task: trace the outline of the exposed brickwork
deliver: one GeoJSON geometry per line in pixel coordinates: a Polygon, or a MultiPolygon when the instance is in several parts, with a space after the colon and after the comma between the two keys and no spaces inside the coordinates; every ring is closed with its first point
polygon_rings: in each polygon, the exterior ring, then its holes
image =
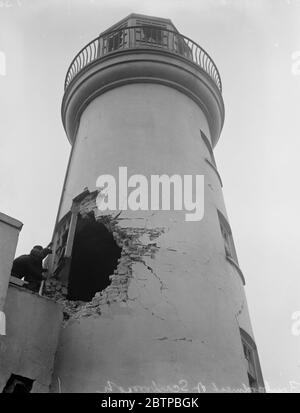
{"type": "Polygon", "coordinates": [[[66,299],[67,290],[57,279],[51,278],[46,282],[44,294],[63,305],[64,309],[65,321],[72,319],[78,319],[82,317],[101,315],[101,306],[108,305],[113,302],[126,302],[128,299],[128,289],[132,275],[132,267],[133,263],[140,262],[145,265],[145,257],[154,258],[156,252],[159,249],[154,241],[157,238],[164,232],[164,228],[149,229],[145,228],[123,227],[120,224],[121,218],[119,213],[115,216],[107,215],[101,215],[98,210],[96,204],[96,199],[98,192],[89,193],[80,203],[79,212],[83,218],[88,214],[93,213],[97,221],[101,221],[112,234],[117,244],[122,250],[118,265],[113,274],[109,277],[111,281],[110,285],[102,291],[97,292],[92,300],[88,303],[81,301],[70,301],[66,299]]]}

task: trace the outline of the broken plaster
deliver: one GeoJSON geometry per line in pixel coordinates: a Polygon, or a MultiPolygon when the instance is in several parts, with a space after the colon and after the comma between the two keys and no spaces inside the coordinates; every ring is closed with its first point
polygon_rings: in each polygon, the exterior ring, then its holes
{"type": "MultiPolygon", "coordinates": [[[[139,263],[143,264],[159,283],[161,292],[166,287],[151,267],[146,261],[147,257],[153,259],[156,253],[159,249],[154,241],[164,232],[164,228],[126,227],[120,225],[121,218],[120,213],[114,216],[110,215],[99,215],[96,205],[97,190],[93,193],[89,193],[80,201],[79,212],[83,218],[88,214],[93,213],[97,222],[101,222],[112,234],[117,245],[122,249],[121,256],[118,260],[118,264],[113,274],[109,276],[111,283],[104,290],[97,292],[90,302],[78,301],[71,301],[66,299],[67,292],[67,288],[61,284],[60,280],[56,278],[51,278],[46,281],[45,286],[45,295],[60,303],[63,307],[64,311],[64,325],[68,324],[69,321],[91,316],[97,317],[101,315],[105,307],[113,302],[124,303],[135,300],[128,297],[128,290],[130,282],[133,277],[133,273],[132,268],[134,264],[139,263]]],[[[150,311],[152,315],[163,320],[165,320],[147,307],[143,307],[145,311],[150,311]]]]}

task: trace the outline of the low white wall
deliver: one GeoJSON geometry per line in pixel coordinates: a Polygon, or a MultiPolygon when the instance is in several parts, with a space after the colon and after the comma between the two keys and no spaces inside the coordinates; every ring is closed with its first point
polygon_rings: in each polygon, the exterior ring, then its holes
{"type": "Polygon", "coordinates": [[[2,213],[0,213],[0,335],[5,335],[5,317],[4,308],[10,276],[13,261],[18,240],[19,233],[21,229],[23,224],[21,222],[2,213]]]}

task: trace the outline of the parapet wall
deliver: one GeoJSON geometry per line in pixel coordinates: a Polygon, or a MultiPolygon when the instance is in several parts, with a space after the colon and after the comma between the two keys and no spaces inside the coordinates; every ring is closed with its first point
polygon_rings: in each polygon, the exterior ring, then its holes
{"type": "Polygon", "coordinates": [[[53,363],[62,321],[62,312],[61,308],[58,304],[51,300],[33,293],[21,287],[14,286],[10,284],[7,294],[5,306],[6,322],[6,336],[0,336],[0,392],[2,391],[12,374],[24,377],[33,380],[33,386],[31,392],[36,393],[48,393],[52,375],[53,363]]]}

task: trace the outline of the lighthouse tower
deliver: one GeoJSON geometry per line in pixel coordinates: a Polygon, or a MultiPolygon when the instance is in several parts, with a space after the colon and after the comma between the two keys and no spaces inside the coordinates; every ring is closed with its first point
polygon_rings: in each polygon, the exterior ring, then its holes
{"type": "MultiPolygon", "coordinates": [[[[245,279],[239,264],[223,199],[221,177],[214,158],[213,150],[218,141],[224,121],[224,108],[220,74],[210,55],[194,42],[180,33],[169,19],[132,14],[99,35],[79,52],[68,69],[62,105],[63,124],[72,148],[63,189],[53,238],[54,244],[50,268],[53,276],[46,285],[46,293],[54,295],[64,307],[65,317],[55,360],[52,387],[52,392],[185,391],[235,391],[248,388],[253,391],[264,391],[264,385],[244,292],[245,279]],[[168,176],[171,202],[175,186],[172,176],[182,177],[182,194],[186,192],[183,176],[204,176],[203,196],[204,214],[197,220],[186,220],[187,209],[161,207],[151,208],[151,178],[159,176],[162,193],[168,189],[168,176]],[[125,207],[138,175],[148,182],[149,208],[139,206],[139,200],[136,196],[136,208],[125,207]],[[117,207],[106,210],[102,207],[108,199],[108,193],[99,183],[99,176],[114,177],[117,207]]],[[[192,195],[196,196],[194,185],[192,195]]]]}

